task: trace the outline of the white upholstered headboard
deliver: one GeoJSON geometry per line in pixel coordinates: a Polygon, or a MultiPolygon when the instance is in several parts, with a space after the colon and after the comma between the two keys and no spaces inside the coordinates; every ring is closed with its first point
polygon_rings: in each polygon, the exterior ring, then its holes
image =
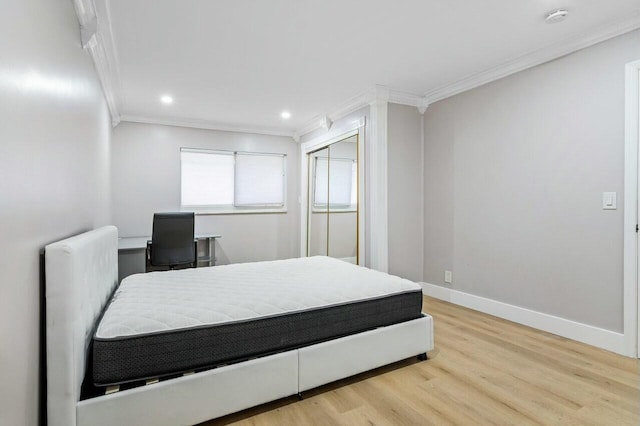
{"type": "Polygon", "coordinates": [[[45,251],[46,285],[46,298],[47,416],[49,425],[72,426],[76,424],[76,406],[79,400],[81,387],[85,372],[87,349],[90,342],[94,325],[113,290],[117,285],[118,269],[117,262],[118,232],[115,226],[106,226],[46,246],[45,251]]]}

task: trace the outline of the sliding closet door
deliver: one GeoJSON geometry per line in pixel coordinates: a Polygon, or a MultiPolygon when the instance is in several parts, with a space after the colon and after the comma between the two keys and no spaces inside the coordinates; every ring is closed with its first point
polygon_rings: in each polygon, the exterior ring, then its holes
{"type": "Polygon", "coordinates": [[[357,135],[336,143],[329,147],[330,164],[329,169],[329,202],[328,243],[328,255],[337,258],[353,263],[357,263],[357,238],[358,234],[357,211],[357,196],[358,192],[357,183],[357,135]]]}
{"type": "Polygon", "coordinates": [[[307,252],[308,256],[323,255],[341,259],[357,265],[358,261],[358,136],[355,135],[308,154],[308,168],[309,172],[308,193],[308,248],[307,252]]]}
{"type": "Polygon", "coordinates": [[[329,149],[328,147],[321,150],[308,154],[309,180],[309,184],[308,241],[308,256],[322,255],[328,255],[329,219],[329,206],[328,202],[329,194],[329,149]]]}

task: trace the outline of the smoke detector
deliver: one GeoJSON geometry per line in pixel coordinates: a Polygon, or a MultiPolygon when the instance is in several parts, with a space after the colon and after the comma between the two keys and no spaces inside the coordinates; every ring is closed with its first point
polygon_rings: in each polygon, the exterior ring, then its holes
{"type": "Polygon", "coordinates": [[[557,9],[548,13],[545,18],[546,23],[551,24],[552,24],[564,21],[568,16],[569,12],[567,9],[557,9]]]}

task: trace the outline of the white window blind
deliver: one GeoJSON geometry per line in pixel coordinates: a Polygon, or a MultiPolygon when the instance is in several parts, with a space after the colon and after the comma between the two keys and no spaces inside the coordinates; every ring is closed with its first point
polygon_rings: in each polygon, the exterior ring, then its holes
{"type": "Polygon", "coordinates": [[[281,155],[255,154],[248,153],[236,153],[235,206],[283,206],[285,198],[284,193],[284,161],[285,157],[281,155]]]}
{"type": "Polygon", "coordinates": [[[327,207],[328,203],[330,208],[343,209],[355,208],[357,202],[356,198],[357,190],[356,184],[357,180],[356,172],[357,168],[356,164],[353,160],[337,158],[328,160],[328,158],[316,157],[314,207],[327,207]]]}
{"type": "Polygon", "coordinates": [[[234,156],[232,152],[225,153],[219,152],[203,152],[181,151],[181,205],[186,206],[232,206],[234,201],[234,156]]]}
{"type": "Polygon", "coordinates": [[[244,153],[225,151],[211,151],[182,148],[181,153],[181,206],[186,207],[200,207],[206,210],[231,212],[263,207],[269,209],[276,207],[285,208],[285,154],[244,153]]]}

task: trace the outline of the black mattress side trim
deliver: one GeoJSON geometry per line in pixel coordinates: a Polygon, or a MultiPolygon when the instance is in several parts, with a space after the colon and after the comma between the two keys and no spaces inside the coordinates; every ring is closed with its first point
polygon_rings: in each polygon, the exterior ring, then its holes
{"type": "Polygon", "coordinates": [[[417,290],[363,300],[248,320],[181,329],[170,332],[152,333],[125,338],[103,339],[93,339],[92,363],[93,369],[93,382],[98,386],[113,385],[211,367],[285,350],[294,349],[327,340],[422,317],[422,292],[417,290]]]}

